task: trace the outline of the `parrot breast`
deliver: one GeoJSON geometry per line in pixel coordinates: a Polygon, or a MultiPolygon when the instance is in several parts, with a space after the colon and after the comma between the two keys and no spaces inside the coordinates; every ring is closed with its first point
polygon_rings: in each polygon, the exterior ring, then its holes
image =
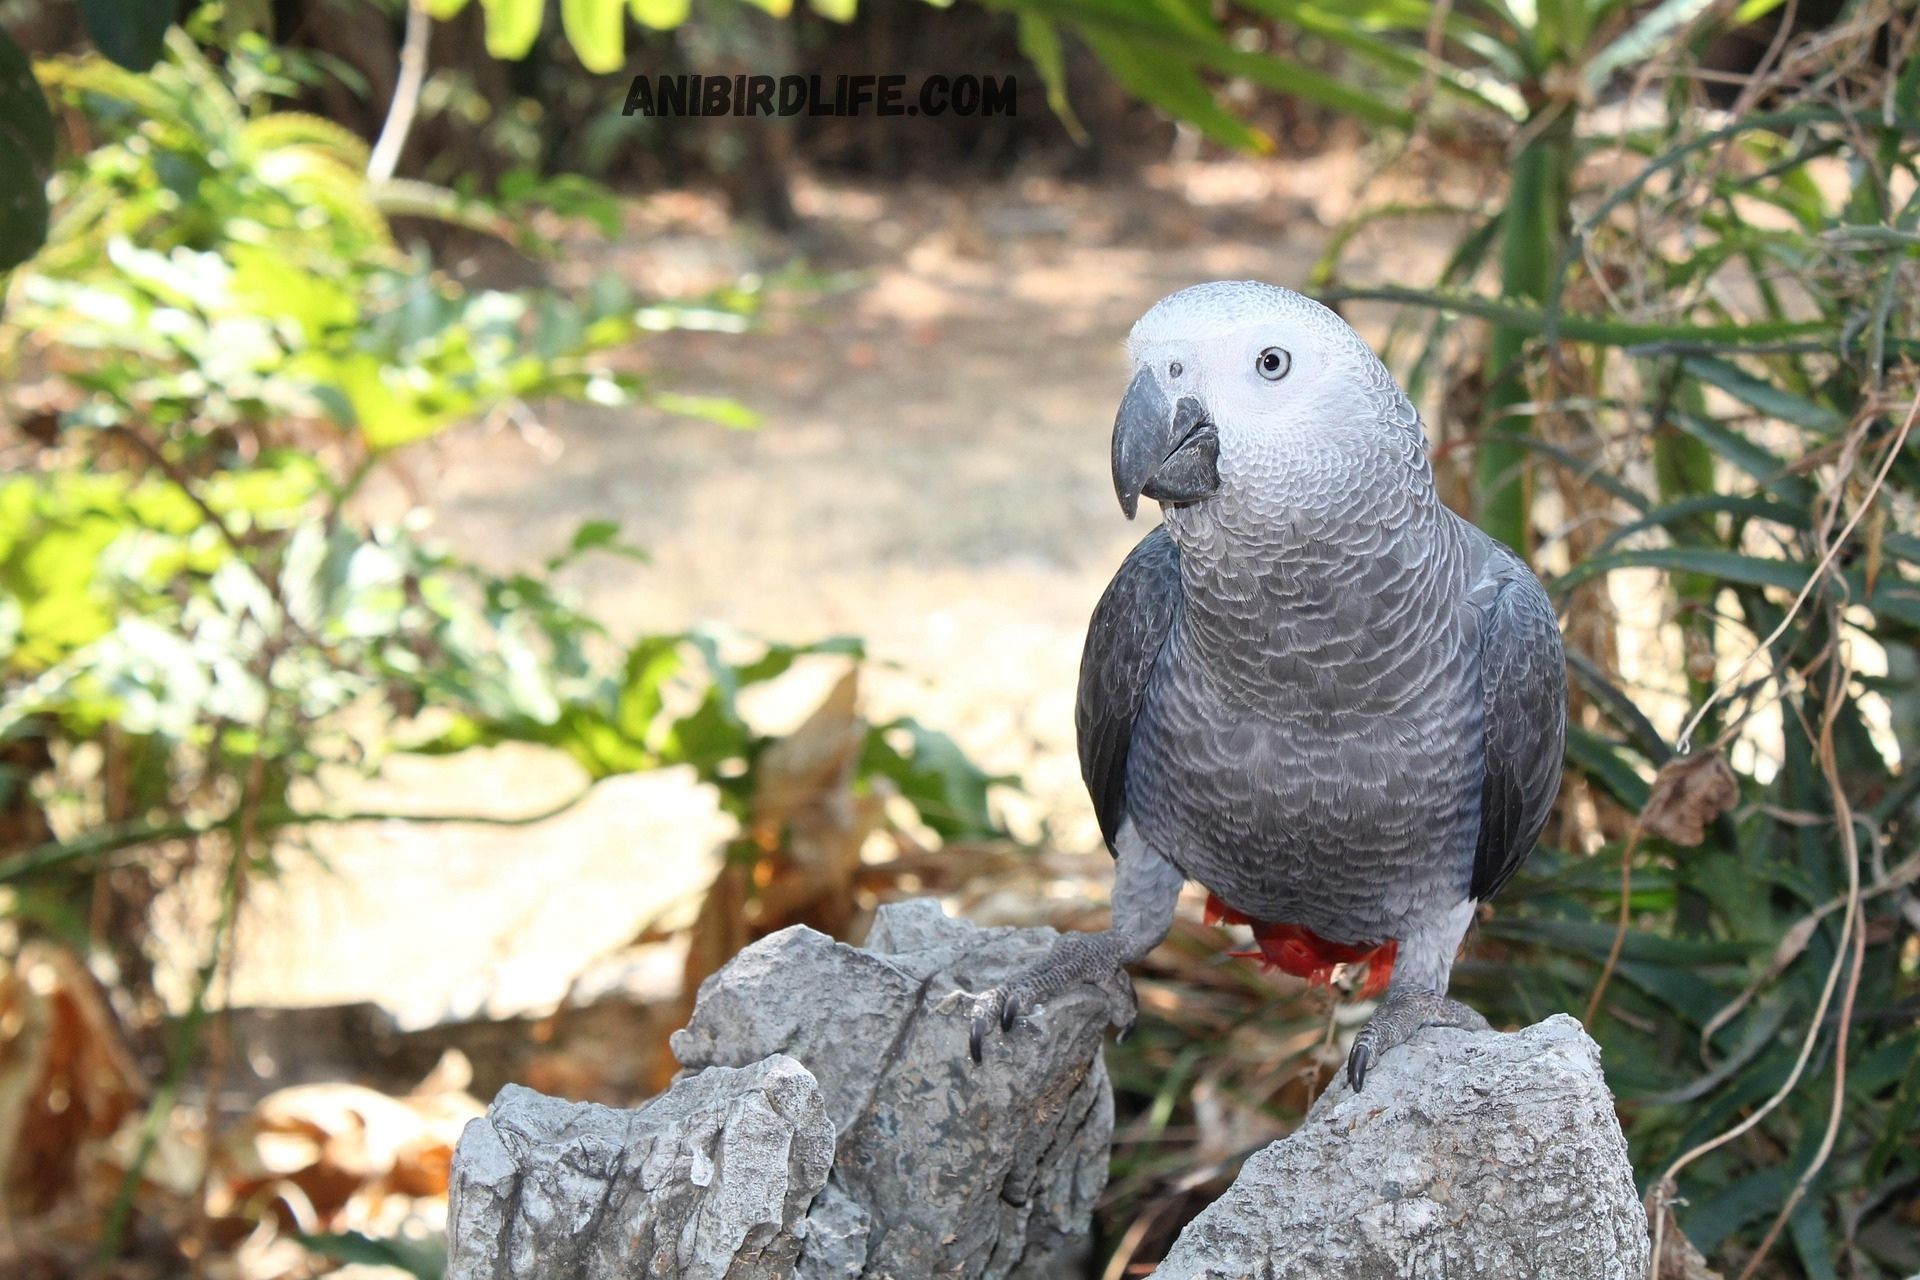
{"type": "Polygon", "coordinates": [[[1209,893],[1205,914],[1206,923],[1247,925],[1252,928],[1257,950],[1229,953],[1236,958],[1258,959],[1268,971],[1275,969],[1306,980],[1310,985],[1330,986],[1336,966],[1367,966],[1367,975],[1361,990],[1361,998],[1374,998],[1387,988],[1400,946],[1395,939],[1372,945],[1350,945],[1326,940],[1302,925],[1253,920],[1209,893]]]}

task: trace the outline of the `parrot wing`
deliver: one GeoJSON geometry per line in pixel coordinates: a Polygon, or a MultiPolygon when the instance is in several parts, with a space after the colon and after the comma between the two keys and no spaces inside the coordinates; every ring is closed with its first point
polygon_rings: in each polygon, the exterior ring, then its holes
{"type": "Polygon", "coordinates": [[[1542,586],[1524,564],[1502,546],[1489,564],[1493,597],[1483,620],[1481,656],[1485,714],[1485,754],[1480,823],[1469,896],[1483,902],[1504,886],[1530,854],[1547,819],[1560,782],[1566,730],[1567,690],[1565,662],[1555,612],[1542,586]]]}
{"type": "Polygon", "coordinates": [[[1113,851],[1125,813],[1125,780],[1133,726],[1147,687],[1149,676],[1177,617],[1181,601],[1178,551],[1163,525],[1142,540],[1122,564],[1093,612],[1082,659],[1075,716],[1082,776],[1092,798],[1104,838],[1113,851]]]}

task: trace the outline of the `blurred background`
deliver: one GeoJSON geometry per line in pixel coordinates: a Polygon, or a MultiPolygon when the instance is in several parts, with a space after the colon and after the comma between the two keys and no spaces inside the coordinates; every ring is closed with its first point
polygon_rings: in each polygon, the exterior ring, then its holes
{"type": "MultiPolygon", "coordinates": [[[[1127,328],[1159,296],[1206,278],[1257,277],[1325,297],[1378,346],[1423,409],[1446,499],[1530,557],[1560,604],[1575,684],[1567,779],[1543,848],[1484,918],[1454,987],[1507,1026],[1572,1011],[1601,1042],[1669,1277],[1906,1277],[1920,1271],[1920,846],[1915,827],[1920,453],[1911,443],[1920,356],[1920,15],[1902,0],[810,0],[179,0],[0,0],[0,1274],[12,1277],[437,1277],[451,1144],[501,1083],[629,1106],[661,1089],[696,984],[752,939],[799,922],[857,941],[877,902],[928,893],[980,923],[1101,927],[1110,873],[1073,758],[1072,695],[1086,616],[1141,527],[1119,517],[1106,469],[1127,328]],[[621,114],[633,74],[1012,75],[1013,117],[659,119],[621,114]]],[[[1140,974],[1141,1033],[1110,1052],[1120,1119],[1089,1277],[1142,1276],[1251,1153],[1298,1122],[1368,1009],[1224,956],[1240,943],[1193,902],[1140,974]]]]}

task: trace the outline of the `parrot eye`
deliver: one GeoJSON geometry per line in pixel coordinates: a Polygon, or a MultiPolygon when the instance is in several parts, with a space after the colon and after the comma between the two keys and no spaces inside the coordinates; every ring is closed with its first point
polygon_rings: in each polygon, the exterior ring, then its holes
{"type": "Polygon", "coordinates": [[[1179,361],[1174,361],[1169,366],[1169,376],[1177,379],[1184,373],[1183,366],[1179,361]]]}
{"type": "Polygon", "coordinates": [[[1262,350],[1256,358],[1256,369],[1261,377],[1269,381],[1278,381],[1287,376],[1291,366],[1291,357],[1287,351],[1278,347],[1269,347],[1262,350]]]}

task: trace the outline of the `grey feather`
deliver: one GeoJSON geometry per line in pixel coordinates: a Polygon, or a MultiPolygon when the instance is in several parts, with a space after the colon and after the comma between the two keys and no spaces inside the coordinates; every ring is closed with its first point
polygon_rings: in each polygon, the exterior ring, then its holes
{"type": "Polygon", "coordinates": [[[1549,815],[1560,781],[1565,743],[1567,682],[1553,607],[1537,580],[1509,550],[1498,546],[1486,583],[1490,589],[1480,659],[1485,702],[1485,774],[1482,785],[1481,816],[1470,894],[1477,902],[1490,898],[1508,882],[1532,850],[1549,815]]]}
{"type": "Polygon", "coordinates": [[[1133,725],[1153,664],[1162,650],[1179,607],[1178,552],[1164,527],[1157,527],[1126,558],[1094,610],[1083,652],[1076,709],[1076,726],[1082,773],[1109,849],[1116,852],[1120,826],[1125,816],[1125,777],[1133,725]]]}

